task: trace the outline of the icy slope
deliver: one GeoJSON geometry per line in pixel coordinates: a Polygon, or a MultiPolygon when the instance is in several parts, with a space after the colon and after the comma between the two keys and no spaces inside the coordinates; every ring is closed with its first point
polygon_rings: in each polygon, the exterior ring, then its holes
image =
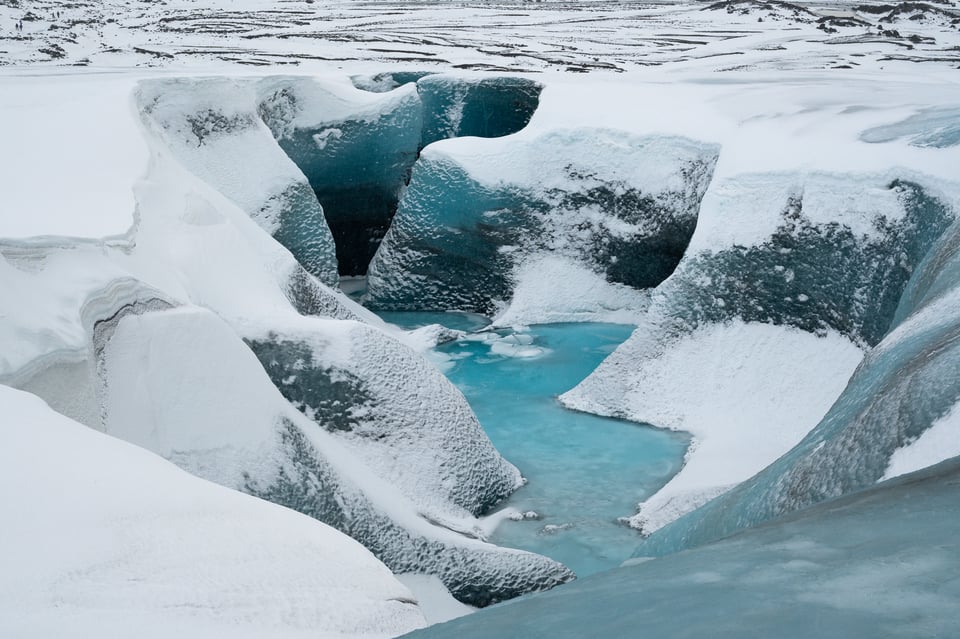
{"type": "Polygon", "coordinates": [[[555,590],[479,612],[466,618],[412,633],[410,637],[454,637],[465,639],[510,636],[565,638],[637,636],[638,632],[661,638],[770,636],[784,639],[869,637],[903,638],[952,636],[960,617],[956,603],[960,593],[956,579],[960,555],[956,533],[956,504],[960,462],[954,460],[786,518],[692,550],[595,575],[555,590]]]}
{"type": "Polygon", "coordinates": [[[0,588],[0,634],[11,637],[168,636],[389,637],[423,625],[423,619],[409,592],[363,547],[327,526],[299,514],[192,477],[151,453],[95,432],[50,410],[34,396],[0,385],[4,444],[0,448],[0,499],[15,516],[6,518],[0,533],[0,559],[4,567],[0,588]]]}
{"type": "Polygon", "coordinates": [[[958,228],[956,223],[939,240],[914,274],[898,313],[899,323],[866,357],[839,398],[819,424],[792,450],[742,485],[648,538],[637,554],[661,554],[696,545],[813,504],[869,486],[886,477],[929,465],[951,456],[956,451],[957,421],[951,418],[960,400],[957,305],[960,282],[956,276],[958,228]],[[945,439],[945,444],[931,451],[930,440],[945,439]]]}

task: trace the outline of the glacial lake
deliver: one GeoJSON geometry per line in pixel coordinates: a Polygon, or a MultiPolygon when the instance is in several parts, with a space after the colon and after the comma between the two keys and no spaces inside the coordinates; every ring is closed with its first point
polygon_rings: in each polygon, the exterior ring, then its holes
{"type": "Polygon", "coordinates": [[[556,397],[576,385],[633,332],[631,326],[593,323],[535,325],[520,333],[509,330],[481,331],[488,323],[481,316],[458,313],[381,313],[384,320],[408,329],[434,323],[471,332],[466,339],[437,346],[429,356],[442,368],[447,376],[465,395],[495,446],[522,471],[529,482],[502,505],[537,514],[537,519],[503,521],[489,540],[493,543],[532,551],[558,559],[581,577],[615,567],[631,556],[640,535],[617,519],[635,513],[637,504],[654,492],[679,470],[689,441],[688,436],[634,423],[565,410],[556,397]]]}

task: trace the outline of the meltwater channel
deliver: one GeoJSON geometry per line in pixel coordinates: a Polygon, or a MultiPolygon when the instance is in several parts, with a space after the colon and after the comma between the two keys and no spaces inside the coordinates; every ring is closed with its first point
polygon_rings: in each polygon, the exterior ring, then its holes
{"type": "Polygon", "coordinates": [[[493,543],[532,551],[557,559],[582,576],[616,567],[630,556],[639,541],[638,533],[617,520],[635,512],[638,503],[653,493],[680,469],[689,437],[648,426],[571,411],[561,407],[556,398],[582,380],[633,331],[631,326],[591,323],[536,325],[519,334],[513,331],[480,331],[488,324],[482,316],[459,313],[381,313],[384,320],[407,329],[436,323],[468,332],[467,338],[438,346],[431,355],[464,394],[496,447],[521,470],[529,482],[504,504],[524,512],[536,512],[539,518],[503,521],[490,539],[493,543]]]}

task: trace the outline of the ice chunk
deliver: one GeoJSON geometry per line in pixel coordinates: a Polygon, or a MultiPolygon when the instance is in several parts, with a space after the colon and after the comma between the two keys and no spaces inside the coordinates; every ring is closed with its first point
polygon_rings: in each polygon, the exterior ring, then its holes
{"type": "MultiPolygon", "coordinates": [[[[353,393],[338,394],[337,380],[353,391],[344,361],[363,350],[351,344],[350,331],[363,328],[350,322],[310,319],[314,344],[326,343],[324,358],[343,367],[325,379],[321,370],[286,370],[290,378],[302,373],[305,387],[333,386],[328,394],[308,397],[319,420],[331,417],[335,407],[358,420],[357,431],[338,438],[331,433],[344,423],[324,423],[322,428],[296,411],[277,391],[256,358],[225,323],[209,313],[188,307],[164,312],[123,316],[110,334],[98,330],[96,335],[105,431],[159,453],[194,474],[302,512],[349,534],[372,550],[392,571],[436,574],[459,601],[481,606],[567,581],[573,575],[560,564],[541,556],[485,544],[476,521],[455,502],[441,503],[448,490],[455,498],[482,485],[479,466],[429,469],[433,453],[449,450],[447,463],[462,463],[454,445],[436,441],[456,438],[466,421],[446,425],[447,431],[407,428],[392,434],[374,421],[364,421],[364,412],[388,417],[401,426],[400,416],[353,393]],[[424,478],[414,473],[396,483],[398,466],[417,462],[398,454],[417,450],[424,478]],[[379,435],[391,437],[390,448],[376,442],[379,435]]],[[[404,384],[393,384],[393,397],[385,394],[395,376],[386,374],[381,387],[365,373],[358,391],[381,403],[403,395],[404,384]]],[[[482,462],[491,456],[506,468],[509,480],[519,478],[485,439],[469,449],[482,462]]],[[[421,424],[430,413],[408,414],[410,424],[421,424]]],[[[277,351],[271,355],[294,356],[300,351],[277,351]]]]}
{"type": "Polygon", "coordinates": [[[960,464],[956,460],[802,512],[776,522],[693,550],[609,571],[548,592],[412,633],[411,638],[484,639],[495,636],[568,638],[636,636],[638,629],[654,637],[715,637],[739,639],[745,636],[767,636],[789,639],[807,639],[815,626],[817,636],[841,638],[854,636],[903,637],[950,635],[956,626],[960,548],[956,534],[956,485],[960,478],[960,464]]]}
{"type": "Polygon", "coordinates": [[[700,198],[708,184],[717,148],[677,138],[642,138],[613,131],[586,129],[580,130],[550,130],[531,139],[457,140],[438,143],[424,150],[388,235],[370,267],[367,300],[377,308],[412,310],[460,309],[491,313],[499,304],[509,299],[516,284],[513,268],[521,268],[528,257],[548,251],[602,275],[606,280],[640,288],[657,285],[675,268],[695,227],[700,198]]]}
{"type": "MultiPolygon", "coordinates": [[[[868,353],[845,389],[820,423],[796,447],[745,483],[651,536],[641,547],[644,554],[659,554],[703,543],[790,512],[870,486],[885,476],[897,451],[917,441],[931,427],[951,412],[960,400],[960,381],[956,375],[960,364],[960,350],[956,342],[960,288],[955,280],[952,289],[924,302],[885,337],[883,341],[868,353]]],[[[914,276],[916,280],[937,283],[936,271],[953,272],[947,254],[955,254],[958,244],[956,224],[940,240],[914,276]]],[[[922,286],[913,287],[922,301],[922,286]]]]}
{"type": "Polygon", "coordinates": [[[7,517],[0,529],[0,560],[4,567],[4,579],[0,580],[0,635],[14,637],[43,636],[76,637],[134,634],[145,637],[227,635],[245,637],[390,636],[422,626],[424,622],[408,590],[361,545],[327,526],[302,515],[195,478],[150,452],[93,431],[54,412],[35,397],[0,385],[3,443],[0,447],[0,500],[17,516],[7,517]]]}

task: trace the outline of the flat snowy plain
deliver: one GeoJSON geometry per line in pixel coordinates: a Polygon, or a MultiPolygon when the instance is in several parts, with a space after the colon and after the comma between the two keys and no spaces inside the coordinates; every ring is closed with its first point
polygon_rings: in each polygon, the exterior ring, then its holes
{"type": "MultiPolygon", "coordinates": [[[[151,634],[285,636],[393,636],[424,625],[413,595],[357,543],[305,517],[187,476],[153,455],[84,430],[105,418],[94,389],[75,390],[91,339],[85,320],[93,295],[133,277],[175,303],[211,311],[226,321],[238,341],[293,313],[279,286],[292,259],[222,194],[199,182],[145,128],[134,95],[144,81],[218,76],[240,89],[263,76],[308,75],[356,100],[350,77],[405,70],[449,73],[472,78],[515,73],[544,84],[539,107],[526,130],[498,140],[456,139],[436,143],[425,155],[461,163],[483,184],[536,177],[536,166],[522,165],[510,150],[546,139],[596,139],[680,137],[720,150],[687,253],[709,255],[730,247],[755,247],[777,230],[779,208],[793,191],[805,193],[804,212],[813,222],[845,224],[863,238],[877,234],[877,217],[895,221],[901,213],[885,185],[895,178],[911,178],[952,208],[960,211],[960,14],[954,2],[898,7],[879,3],[679,2],[212,2],[55,2],[6,0],[0,8],[0,383],[36,392],[71,421],[18,391],[2,389],[3,501],[18,525],[0,527],[0,608],[0,634],[15,636],[86,635],[95,627],[151,634]],[[104,526],[123,539],[104,544],[104,526]],[[124,478],[131,464],[141,488],[124,478]],[[184,528],[167,527],[168,519],[187,520],[184,528]],[[229,531],[243,527],[246,541],[229,531]]],[[[767,324],[735,322],[699,327],[650,355],[651,328],[562,401],[569,406],[691,432],[695,438],[683,470],[642,508],[632,523],[649,533],[761,470],[800,441],[824,416],[871,345],[833,330],[816,334],[767,324]],[[624,369],[636,351],[647,358],[624,369]]],[[[617,319],[644,314],[648,299],[599,284],[570,263],[539,270],[534,263],[519,273],[515,297],[499,316],[503,324],[520,326],[547,318],[617,319]],[[593,314],[557,280],[557,273],[592,290],[593,314]]],[[[920,469],[955,455],[960,423],[953,414],[893,457],[887,476],[920,469]]],[[[448,617],[464,611],[440,597],[429,597],[448,617]]],[[[605,162],[603,148],[585,145],[596,156],[580,158],[587,165],[605,162]]],[[[436,589],[434,580],[406,578],[409,588],[436,589]]],[[[480,526],[464,515],[453,528],[480,526]]],[[[657,157],[637,175],[656,174],[657,157]]],[[[349,308],[388,332],[362,309],[349,308]]]]}

